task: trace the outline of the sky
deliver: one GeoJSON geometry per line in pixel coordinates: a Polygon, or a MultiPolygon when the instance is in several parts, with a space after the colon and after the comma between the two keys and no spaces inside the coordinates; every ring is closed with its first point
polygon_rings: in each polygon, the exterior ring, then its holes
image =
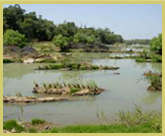
{"type": "MultiPolygon", "coordinates": [[[[26,13],[34,11],[38,14],[36,15],[42,15],[43,18],[53,21],[56,24],[63,23],[61,22],[67,21],[67,22],[71,21],[75,22],[77,26],[85,25],[88,27],[103,28],[107,27],[108,28],[112,31],[117,34],[121,34],[122,35],[124,39],[150,39],[162,32],[162,5],[160,4],[20,4],[21,7],[26,10],[26,13]]],[[[4,4],[3,7],[7,7],[10,5],[8,4],[4,4]]]]}

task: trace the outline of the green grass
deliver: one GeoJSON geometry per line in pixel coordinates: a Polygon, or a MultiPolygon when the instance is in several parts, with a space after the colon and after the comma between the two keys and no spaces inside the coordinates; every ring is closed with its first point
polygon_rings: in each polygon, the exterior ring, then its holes
{"type": "Polygon", "coordinates": [[[51,64],[43,66],[38,66],[38,70],[53,70],[53,69],[55,70],[64,68],[70,70],[97,70],[101,69],[114,70],[119,69],[119,67],[114,67],[104,66],[100,67],[102,66],[93,65],[90,63],[83,63],[67,62],[63,63],[65,62],[61,63],[51,64]]]}
{"type": "Polygon", "coordinates": [[[146,62],[146,59],[144,58],[136,58],[136,62],[146,62]]]}
{"type": "Polygon", "coordinates": [[[81,90],[77,88],[71,88],[70,91],[71,95],[72,94],[79,91],[81,90]]]}
{"type": "Polygon", "coordinates": [[[45,120],[37,119],[32,119],[32,125],[36,125],[41,124],[45,122],[45,120]]]}
{"type": "Polygon", "coordinates": [[[14,120],[10,120],[6,122],[3,124],[3,129],[10,131],[14,128],[16,132],[17,133],[21,133],[19,132],[25,131],[25,128],[20,125],[14,120]]]}
{"type": "Polygon", "coordinates": [[[161,133],[162,131],[162,121],[161,114],[154,112],[143,112],[141,108],[135,105],[136,107],[134,111],[135,112],[125,112],[121,111],[117,114],[118,116],[118,122],[112,124],[104,125],[76,125],[68,126],[60,128],[56,127],[51,130],[47,131],[43,131],[43,133],[161,133]]]}
{"type": "MultiPolygon", "coordinates": [[[[143,112],[141,108],[135,105],[136,107],[134,111],[135,112],[127,112],[119,111],[117,115],[118,115],[118,119],[114,123],[105,125],[73,125],[62,127],[55,127],[50,130],[44,130],[44,129],[40,128],[40,130],[42,129],[42,131],[36,130],[37,129],[32,128],[25,130],[27,132],[34,133],[40,132],[45,133],[161,133],[162,131],[162,114],[155,111],[143,112]]],[[[11,120],[4,123],[3,128],[10,131],[14,128],[15,128],[17,132],[21,132],[24,131],[24,128],[23,127],[18,125],[15,120],[11,120]]],[[[34,121],[37,124],[43,123],[43,120],[37,119],[33,119],[32,122],[34,121]]]]}
{"type": "MultiPolygon", "coordinates": [[[[80,81],[78,80],[73,83],[61,82],[50,83],[50,84],[43,83],[43,86],[42,87],[46,89],[46,90],[52,88],[56,88],[58,89],[68,87],[66,88],[70,88],[70,92],[73,93],[79,91],[83,89],[87,89],[87,88],[91,90],[95,90],[99,89],[99,88],[95,82],[91,80],[82,82],[80,79],[80,81]]],[[[39,84],[34,82],[35,86],[39,86],[37,85],[39,84]]]]}
{"type": "Polygon", "coordinates": [[[114,124],[116,125],[83,125],[69,126],[61,128],[53,128],[52,130],[48,131],[43,131],[43,133],[153,133],[158,132],[156,133],[161,133],[161,131],[154,129],[153,128],[151,125],[147,124],[131,126],[127,127],[123,125],[119,124],[114,124]]]}
{"type": "Polygon", "coordinates": [[[36,50],[39,52],[43,53],[50,52],[55,52],[56,47],[55,46],[53,43],[54,42],[33,42],[29,44],[31,45],[29,46],[31,46],[36,50]]]}

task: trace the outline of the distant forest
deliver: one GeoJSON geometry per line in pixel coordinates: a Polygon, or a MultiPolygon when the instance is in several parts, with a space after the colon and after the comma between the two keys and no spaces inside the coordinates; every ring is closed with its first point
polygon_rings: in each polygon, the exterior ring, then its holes
{"type": "Polygon", "coordinates": [[[82,27],[78,27],[74,22],[68,22],[64,21],[64,22],[58,25],[54,24],[54,22],[46,19],[42,19],[42,15],[37,16],[35,11],[27,13],[26,12],[25,14],[26,10],[21,8],[20,5],[16,4],[14,6],[10,5],[10,6],[3,9],[3,33],[5,34],[7,30],[10,30],[7,35],[11,35],[16,34],[12,31],[17,31],[16,35],[21,34],[24,36],[27,42],[40,41],[52,41],[52,40],[57,44],[71,45],[76,44],[91,44],[95,45],[108,44],[122,43],[129,44],[149,44],[151,40],[147,39],[146,39],[124,40],[122,36],[114,33],[108,28],[103,28],[105,29],[99,28],[97,29],[93,27],[89,27],[87,28],[86,26],[82,27]]]}

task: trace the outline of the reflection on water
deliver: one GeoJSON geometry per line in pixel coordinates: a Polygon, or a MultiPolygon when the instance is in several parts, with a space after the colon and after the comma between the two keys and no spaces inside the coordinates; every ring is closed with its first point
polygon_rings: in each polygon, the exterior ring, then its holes
{"type": "Polygon", "coordinates": [[[155,103],[159,100],[161,100],[162,94],[163,93],[157,92],[149,92],[147,95],[142,98],[143,102],[146,104],[150,105],[155,103]]]}
{"type": "Polygon", "coordinates": [[[115,117],[116,113],[120,110],[133,110],[135,103],[140,106],[144,109],[154,109],[161,112],[162,96],[161,92],[148,92],[147,90],[149,83],[145,80],[139,80],[143,77],[143,73],[149,71],[149,70],[154,71],[161,72],[162,68],[162,64],[142,63],[137,63],[133,60],[121,60],[99,59],[95,59],[92,64],[100,65],[119,66],[120,70],[114,71],[110,70],[92,71],[37,71],[33,69],[36,68],[37,64],[24,65],[26,64],[4,64],[3,90],[4,95],[14,95],[18,92],[20,92],[24,95],[35,95],[32,93],[33,85],[34,80],[42,85],[43,82],[50,83],[57,81],[68,81],[87,80],[94,80],[98,85],[100,87],[104,88],[106,91],[101,94],[97,96],[90,96],[76,97],[72,100],[74,101],[64,102],[42,103],[18,105],[19,104],[4,104],[3,110],[4,116],[3,115],[4,120],[13,119],[17,119],[25,121],[29,121],[33,118],[43,118],[48,121],[58,123],[56,124],[64,125],[82,123],[100,123],[97,117],[98,110],[106,112],[107,120],[112,121],[112,117],[115,117]],[[120,73],[120,75],[115,75],[114,72],[120,73]]]}

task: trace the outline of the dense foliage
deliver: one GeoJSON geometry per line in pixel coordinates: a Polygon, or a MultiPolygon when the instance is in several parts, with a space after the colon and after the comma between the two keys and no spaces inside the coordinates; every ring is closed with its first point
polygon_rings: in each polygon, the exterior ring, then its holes
{"type": "Polygon", "coordinates": [[[70,40],[68,38],[63,36],[60,34],[56,36],[54,36],[53,41],[54,45],[55,45],[61,48],[61,50],[66,50],[67,47],[69,43],[68,41],[70,40]]]}
{"type": "Polygon", "coordinates": [[[35,40],[44,41],[48,40],[52,40],[53,36],[54,36],[54,32],[55,26],[53,22],[51,21],[45,20],[47,19],[42,19],[42,16],[37,17],[36,12],[25,13],[25,10],[21,8],[18,4],[17,4],[13,6],[11,5],[8,7],[3,9],[3,26],[4,34],[6,30],[11,29],[16,30],[21,33],[24,34],[29,41],[35,40]]]}
{"type": "Polygon", "coordinates": [[[162,34],[159,34],[158,37],[154,37],[151,41],[150,47],[152,51],[153,51],[161,55],[162,55],[162,34]]]}
{"type": "Polygon", "coordinates": [[[3,9],[3,28],[4,33],[9,29],[11,29],[25,35],[25,36],[28,40],[29,41],[52,41],[53,39],[54,44],[60,47],[63,49],[70,45],[77,44],[85,44],[83,45],[90,44],[95,44],[93,45],[102,44],[113,44],[117,42],[123,42],[123,39],[121,35],[114,34],[114,32],[110,31],[111,30],[107,28],[103,29],[99,28],[99,29],[94,28],[81,27],[76,26],[74,22],[68,22],[64,21],[64,22],[58,25],[56,25],[51,21],[44,19],[43,19],[41,15],[37,16],[36,12],[32,12],[26,13],[25,10],[20,7],[21,6],[17,4],[13,6],[11,4],[10,6],[3,9]]]}
{"type": "Polygon", "coordinates": [[[3,40],[3,44],[9,46],[18,46],[22,48],[22,47],[26,46],[27,42],[25,36],[21,34],[17,31],[11,30],[10,29],[8,30],[4,33],[3,40]]]}

